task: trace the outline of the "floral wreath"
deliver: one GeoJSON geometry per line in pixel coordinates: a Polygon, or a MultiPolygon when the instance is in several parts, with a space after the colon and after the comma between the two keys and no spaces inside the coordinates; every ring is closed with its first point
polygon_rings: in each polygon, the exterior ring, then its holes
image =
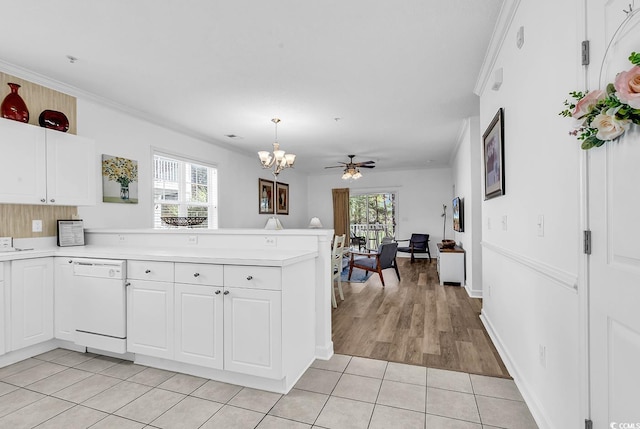
{"type": "Polygon", "coordinates": [[[640,126],[640,53],[632,52],[629,59],[634,66],[629,70],[618,73],[614,82],[607,85],[605,90],[583,91],[575,91],[568,93],[575,101],[563,101],[567,108],[558,114],[564,117],[571,117],[576,119],[575,129],[568,134],[576,136],[582,143],[581,147],[585,150],[602,146],[605,142],[614,140],[626,132],[632,123],[640,126]]]}

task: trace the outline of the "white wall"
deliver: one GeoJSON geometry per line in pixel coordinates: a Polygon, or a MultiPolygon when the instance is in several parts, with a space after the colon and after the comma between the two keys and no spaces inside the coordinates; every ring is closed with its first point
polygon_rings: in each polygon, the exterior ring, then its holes
{"type": "MultiPolygon", "coordinates": [[[[580,68],[578,31],[579,1],[521,0],[504,36],[504,41],[489,74],[499,67],[503,68],[503,83],[499,91],[492,91],[490,82],[481,93],[480,129],[485,130],[499,107],[505,108],[505,181],[506,195],[482,202],[483,272],[483,317],[511,373],[524,395],[541,428],[582,427],[585,416],[580,413],[579,297],[576,289],[580,246],[579,175],[580,149],[576,139],[568,135],[572,122],[557,115],[569,91],[578,89],[580,68]],[[524,47],[516,48],[516,34],[520,26],[524,27],[524,47]],[[537,236],[538,215],[544,215],[544,237],[537,236]],[[546,347],[546,363],[541,362],[539,356],[540,346],[546,347]],[[506,228],[501,222],[506,215],[506,228]]],[[[506,9],[517,2],[506,0],[506,9]]]]}
{"type": "MultiPolygon", "coordinates": [[[[78,99],[78,134],[96,140],[96,163],[100,163],[102,154],[124,157],[137,160],[139,164],[139,204],[102,203],[102,177],[98,178],[96,193],[98,201],[95,206],[78,208],[87,228],[152,228],[153,199],[152,190],[152,148],[216,165],[218,170],[219,214],[219,228],[262,228],[269,216],[258,214],[258,177],[273,179],[269,171],[261,169],[257,157],[242,154],[184,135],[88,100],[78,99]]],[[[306,185],[306,176],[299,174],[294,170],[287,170],[280,174],[279,181],[290,184],[290,215],[278,215],[285,228],[300,228],[308,226],[306,185]]],[[[269,147],[268,136],[265,136],[265,147],[269,147]]]]}
{"type": "Polygon", "coordinates": [[[393,171],[365,171],[362,178],[356,181],[343,181],[338,171],[331,175],[318,175],[309,177],[308,196],[308,215],[319,217],[325,228],[333,228],[333,212],[332,189],[348,187],[351,193],[362,191],[373,192],[397,192],[398,196],[397,230],[396,239],[408,239],[412,233],[430,233],[430,248],[432,257],[436,257],[435,243],[441,241],[443,232],[442,205],[447,204],[447,238],[453,238],[451,218],[452,184],[450,168],[434,168],[430,169],[393,171]]]}
{"type": "Polygon", "coordinates": [[[459,245],[465,249],[466,287],[470,296],[477,297],[482,297],[482,256],[481,252],[482,226],[481,209],[482,193],[480,168],[481,140],[478,116],[467,119],[452,161],[452,170],[453,184],[455,188],[455,196],[459,197],[464,200],[464,232],[454,232],[454,238],[459,245]]]}

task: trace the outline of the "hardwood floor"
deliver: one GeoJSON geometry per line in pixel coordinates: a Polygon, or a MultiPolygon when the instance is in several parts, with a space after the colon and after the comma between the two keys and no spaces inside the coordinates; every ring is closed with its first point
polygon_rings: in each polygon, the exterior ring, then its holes
{"type": "Polygon", "coordinates": [[[470,298],[464,288],[457,286],[440,286],[435,261],[419,260],[411,264],[408,258],[397,258],[402,279],[399,283],[393,269],[383,270],[386,285],[383,289],[378,275],[374,273],[365,283],[343,283],[345,301],[338,301],[338,308],[332,311],[334,352],[338,353],[485,375],[510,378],[509,374],[484,328],[479,318],[483,301],[470,298]]]}

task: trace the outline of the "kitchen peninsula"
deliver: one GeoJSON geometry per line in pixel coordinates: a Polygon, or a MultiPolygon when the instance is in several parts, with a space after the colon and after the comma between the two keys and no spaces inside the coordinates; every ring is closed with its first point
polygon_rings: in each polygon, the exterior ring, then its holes
{"type": "MultiPolygon", "coordinates": [[[[86,350],[77,344],[73,316],[74,291],[73,272],[74,260],[118,260],[126,262],[126,298],[127,324],[126,353],[117,355],[145,365],[281,393],[288,392],[315,358],[327,359],[334,353],[331,340],[329,254],[332,230],[212,230],[200,231],[189,229],[154,230],[119,230],[86,230],[86,246],[64,247],[29,245],[33,250],[0,254],[0,303],[5,310],[0,333],[0,367],[57,347],[86,350]],[[24,326],[31,326],[38,333],[24,331],[24,326]],[[38,285],[24,285],[35,280],[43,283],[38,285]],[[47,308],[42,315],[41,302],[47,308]]],[[[101,348],[87,347],[92,352],[101,354],[101,348]]]]}

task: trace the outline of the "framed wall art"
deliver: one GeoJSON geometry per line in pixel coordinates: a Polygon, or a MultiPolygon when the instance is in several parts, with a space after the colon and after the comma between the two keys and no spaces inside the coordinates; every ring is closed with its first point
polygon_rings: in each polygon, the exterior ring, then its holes
{"type": "Polygon", "coordinates": [[[259,214],[274,214],[274,182],[270,180],[259,178],[258,201],[259,199],[259,214]]]}
{"type": "Polygon", "coordinates": [[[289,185],[284,183],[276,182],[276,214],[280,214],[287,215],[289,214],[289,185]]]}
{"type": "Polygon", "coordinates": [[[483,136],[484,159],[485,196],[485,200],[499,196],[504,195],[505,191],[504,152],[504,131],[503,108],[500,108],[489,125],[483,136]]]}
{"type": "Polygon", "coordinates": [[[138,162],[130,159],[102,154],[102,161],[103,191],[103,202],[112,203],[121,203],[138,204],[138,162]]]}
{"type": "Polygon", "coordinates": [[[464,203],[462,198],[458,197],[454,198],[452,203],[453,221],[453,229],[457,232],[464,232],[464,203]]]}

